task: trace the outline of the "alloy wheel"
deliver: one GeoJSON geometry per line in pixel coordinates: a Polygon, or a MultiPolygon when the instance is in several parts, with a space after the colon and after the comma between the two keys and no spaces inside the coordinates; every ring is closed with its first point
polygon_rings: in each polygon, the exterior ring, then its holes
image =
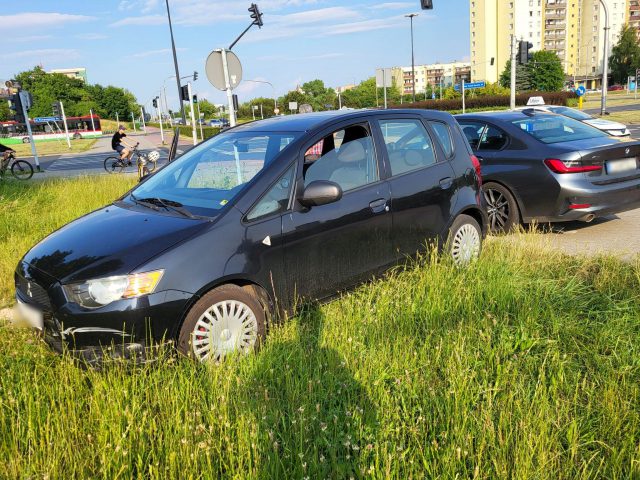
{"type": "Polygon", "coordinates": [[[484,195],[487,205],[487,213],[489,217],[490,229],[493,231],[499,231],[504,230],[506,225],[508,224],[511,213],[510,209],[509,202],[505,195],[497,190],[491,188],[484,190],[484,195]]]}
{"type": "Polygon", "coordinates": [[[200,361],[218,361],[228,355],[237,352],[248,354],[256,343],[258,336],[258,323],[255,315],[251,308],[244,303],[236,300],[223,300],[211,306],[199,317],[191,334],[191,346],[194,356],[200,361]]]}

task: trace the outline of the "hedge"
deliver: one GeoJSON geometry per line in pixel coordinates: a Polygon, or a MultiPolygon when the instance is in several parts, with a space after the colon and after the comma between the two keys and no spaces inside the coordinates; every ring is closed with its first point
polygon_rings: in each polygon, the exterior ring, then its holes
{"type": "MultiPolygon", "coordinates": [[[[578,97],[572,92],[531,92],[521,93],[516,95],[516,106],[525,106],[531,96],[540,96],[544,98],[545,104],[552,105],[561,105],[566,106],[570,100],[578,97]]],[[[424,109],[439,110],[443,111],[458,110],[462,110],[462,98],[456,99],[429,100],[412,103],[390,105],[389,108],[424,109]]],[[[492,95],[490,96],[467,97],[465,100],[465,105],[466,109],[500,107],[510,107],[510,95],[492,95]]]]}
{"type": "MultiPolygon", "coordinates": [[[[202,134],[205,140],[216,135],[220,132],[220,128],[207,126],[202,126],[202,134]]],[[[176,127],[180,129],[180,135],[191,137],[192,135],[192,126],[174,126],[169,128],[168,126],[164,125],[165,130],[169,130],[173,131],[176,127]]],[[[160,125],[157,123],[150,123],[146,125],[155,127],[160,129],[160,125]]],[[[200,127],[198,124],[196,127],[198,140],[200,137],[200,127]]]]}

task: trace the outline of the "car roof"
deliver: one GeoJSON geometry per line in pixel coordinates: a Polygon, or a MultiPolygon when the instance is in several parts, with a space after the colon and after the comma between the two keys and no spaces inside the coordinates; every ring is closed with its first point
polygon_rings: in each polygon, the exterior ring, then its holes
{"type": "MultiPolygon", "coordinates": [[[[487,119],[500,120],[508,122],[530,118],[532,117],[524,113],[524,110],[510,110],[487,112],[481,112],[466,114],[461,114],[454,116],[458,120],[487,119]]],[[[557,116],[557,114],[550,112],[538,110],[537,114],[540,114],[552,116],[557,116]]],[[[535,111],[535,107],[530,107],[528,108],[535,111]]]]}
{"type": "Polygon", "coordinates": [[[262,120],[258,120],[239,125],[233,128],[234,131],[250,130],[253,131],[286,132],[304,132],[320,128],[333,123],[339,120],[345,120],[363,118],[370,116],[384,114],[393,114],[397,115],[408,114],[417,114],[440,120],[445,120],[450,117],[449,114],[433,110],[417,109],[359,109],[355,110],[337,110],[280,116],[270,118],[262,120]]]}

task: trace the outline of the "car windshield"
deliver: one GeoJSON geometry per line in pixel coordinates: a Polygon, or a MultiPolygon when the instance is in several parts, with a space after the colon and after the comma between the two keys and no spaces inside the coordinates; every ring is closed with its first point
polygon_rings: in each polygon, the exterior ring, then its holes
{"type": "Polygon", "coordinates": [[[575,109],[569,107],[559,106],[557,107],[548,107],[551,112],[567,116],[576,120],[589,120],[593,118],[589,115],[585,113],[575,109]]]}
{"type": "Polygon", "coordinates": [[[135,189],[129,199],[132,203],[147,199],[151,199],[155,208],[168,206],[175,207],[183,207],[191,214],[201,216],[213,216],[228,203],[234,199],[245,186],[281,152],[299,136],[298,132],[280,132],[274,133],[249,131],[228,132],[218,135],[194,148],[158,172],[135,189]]]}
{"type": "Polygon", "coordinates": [[[546,144],[566,142],[603,137],[608,137],[607,134],[591,126],[567,117],[559,115],[552,115],[536,114],[526,118],[511,122],[520,128],[536,139],[546,144]]]}

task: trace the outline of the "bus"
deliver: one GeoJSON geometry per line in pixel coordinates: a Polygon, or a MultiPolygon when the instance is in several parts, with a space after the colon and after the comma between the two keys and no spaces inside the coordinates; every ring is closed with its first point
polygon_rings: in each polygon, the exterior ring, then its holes
{"type": "MultiPolygon", "coordinates": [[[[66,136],[62,120],[58,117],[46,117],[30,119],[30,124],[33,135],[34,141],[65,140],[66,136]]],[[[100,137],[102,135],[100,119],[96,114],[78,117],[67,117],[67,125],[70,138],[76,139],[100,137]]],[[[29,139],[25,123],[20,123],[13,121],[2,121],[0,124],[0,143],[7,145],[21,143],[29,143],[29,139]]]]}

